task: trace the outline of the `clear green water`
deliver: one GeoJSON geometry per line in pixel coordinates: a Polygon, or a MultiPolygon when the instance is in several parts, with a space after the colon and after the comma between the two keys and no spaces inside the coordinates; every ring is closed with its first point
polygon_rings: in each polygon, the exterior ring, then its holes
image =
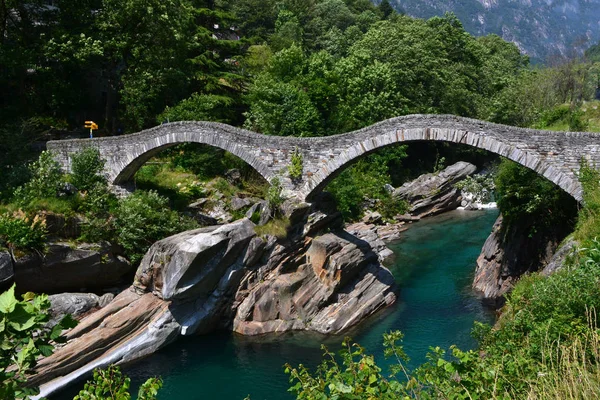
{"type": "MultiPolygon", "coordinates": [[[[411,358],[411,368],[423,362],[429,346],[449,347],[453,343],[464,349],[476,346],[469,333],[475,320],[491,322],[494,316],[469,291],[476,259],[497,215],[497,211],[455,211],[414,224],[406,233],[403,240],[390,246],[397,256],[390,268],[399,283],[399,298],[396,305],[367,321],[349,334],[385,365],[381,341],[383,332],[399,329],[405,333],[405,350],[411,358]]],[[[158,398],[195,400],[206,399],[241,399],[250,394],[252,400],[293,398],[287,391],[289,384],[282,367],[284,363],[316,366],[321,358],[320,343],[324,342],[331,348],[337,347],[342,338],[302,333],[249,338],[227,333],[218,333],[211,335],[184,339],[151,356],[128,366],[125,370],[132,378],[132,386],[136,387],[149,376],[162,376],[165,384],[158,398]]],[[[72,393],[62,393],[61,398],[72,398],[72,393]]]]}

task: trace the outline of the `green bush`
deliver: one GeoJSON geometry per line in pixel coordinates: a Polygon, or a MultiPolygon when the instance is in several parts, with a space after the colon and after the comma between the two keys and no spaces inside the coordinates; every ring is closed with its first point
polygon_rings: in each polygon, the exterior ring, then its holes
{"type": "Polygon", "coordinates": [[[61,184],[64,182],[63,178],[63,174],[58,163],[54,159],[52,155],[49,151],[43,151],[40,156],[39,159],[30,164],[29,167],[31,178],[27,183],[17,189],[14,196],[17,201],[28,202],[35,198],[52,198],[56,196],[61,184]]]}
{"type": "Polygon", "coordinates": [[[0,215],[0,245],[8,248],[12,250],[44,250],[46,239],[46,234],[45,221],[36,216],[30,219],[22,213],[15,215],[6,214],[0,215]]]}
{"type": "MultiPolygon", "coordinates": [[[[110,365],[107,369],[103,370],[99,369],[94,370],[93,378],[85,384],[83,389],[79,393],[73,400],[131,400],[131,396],[129,392],[130,382],[130,378],[123,375],[118,366],[110,365]]],[[[162,380],[159,378],[149,378],[139,389],[137,397],[138,400],[156,400],[159,389],[162,387],[162,380]]]]}
{"type": "Polygon", "coordinates": [[[275,177],[271,179],[270,186],[267,193],[267,200],[271,209],[273,213],[276,213],[281,205],[282,205],[285,199],[282,194],[283,187],[282,186],[279,177],[275,177]]]}
{"type": "Polygon", "coordinates": [[[113,224],[117,241],[124,249],[130,261],[137,264],[148,249],[154,242],[176,233],[197,227],[191,219],[183,219],[174,211],[170,209],[168,199],[152,191],[137,191],[120,201],[118,206],[115,210],[113,224]]]}
{"type": "Polygon", "coordinates": [[[106,178],[102,175],[104,168],[105,160],[101,158],[99,151],[96,148],[88,147],[74,154],[72,158],[71,169],[71,181],[80,191],[87,191],[92,189],[97,185],[106,185],[106,178]]]}
{"type": "Polygon", "coordinates": [[[58,324],[51,328],[47,326],[50,303],[47,295],[35,295],[31,293],[27,293],[23,296],[23,300],[18,300],[15,296],[15,285],[0,295],[0,358],[0,399],[28,399],[30,395],[35,395],[40,392],[35,388],[26,387],[27,377],[32,371],[40,356],[49,356],[53,352],[55,344],[66,342],[61,335],[63,330],[74,327],[77,323],[68,316],[62,319],[58,324]]]}
{"type": "Polygon", "coordinates": [[[532,232],[544,229],[553,229],[563,227],[569,224],[575,219],[577,207],[574,199],[553,183],[540,176],[535,172],[506,159],[502,159],[496,176],[495,183],[498,207],[504,218],[507,227],[516,222],[525,227],[529,226],[532,232]]]}
{"type": "Polygon", "coordinates": [[[290,178],[294,181],[301,179],[303,171],[303,158],[301,152],[296,148],[291,156],[291,163],[289,167],[288,166],[288,171],[290,178]]]}
{"type": "Polygon", "coordinates": [[[385,195],[382,195],[377,205],[377,211],[381,214],[383,218],[389,220],[393,220],[395,216],[405,214],[409,209],[409,204],[406,200],[394,198],[391,194],[386,193],[385,195]]]}

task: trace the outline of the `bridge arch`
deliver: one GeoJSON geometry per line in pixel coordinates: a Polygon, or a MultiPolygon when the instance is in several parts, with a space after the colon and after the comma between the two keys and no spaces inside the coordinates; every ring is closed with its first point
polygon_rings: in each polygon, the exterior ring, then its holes
{"type": "Polygon", "coordinates": [[[162,125],[136,133],[128,135],[100,138],[49,142],[48,148],[55,153],[55,157],[63,166],[66,171],[70,171],[71,155],[86,147],[92,146],[98,148],[102,156],[106,161],[105,172],[110,183],[116,186],[122,186],[129,182],[135,173],[150,159],[167,148],[184,143],[197,143],[212,146],[229,152],[243,160],[256,170],[262,177],[269,181],[275,176],[275,172],[260,156],[260,145],[264,143],[264,135],[236,128],[223,124],[211,122],[175,122],[162,125]]]}
{"type": "Polygon", "coordinates": [[[324,189],[343,170],[358,160],[383,148],[395,145],[421,141],[438,141],[466,145],[491,152],[507,158],[534,171],[554,183],[578,201],[582,200],[583,193],[577,174],[582,156],[593,163],[600,150],[598,134],[574,132],[556,132],[517,128],[454,116],[442,115],[414,115],[405,117],[394,118],[348,134],[340,135],[337,139],[347,144],[332,157],[321,161],[300,191],[308,202],[324,189]]]}

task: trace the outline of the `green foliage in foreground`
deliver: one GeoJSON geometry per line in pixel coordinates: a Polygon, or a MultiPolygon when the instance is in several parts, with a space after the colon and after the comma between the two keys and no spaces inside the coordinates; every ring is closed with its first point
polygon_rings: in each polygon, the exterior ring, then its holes
{"type": "MultiPolygon", "coordinates": [[[[130,378],[122,374],[119,367],[111,365],[105,370],[95,369],[93,375],[93,379],[87,382],[84,387],[73,400],[129,400],[133,397],[129,394],[130,378]]],[[[162,380],[159,378],[149,378],[145,383],[140,386],[137,397],[138,400],[155,400],[158,392],[162,385],[162,380]]]]}
{"type": "MultiPolygon", "coordinates": [[[[15,295],[15,285],[0,295],[0,399],[27,399],[31,396],[40,394],[37,388],[27,386],[27,375],[32,373],[40,357],[49,357],[54,351],[55,345],[66,342],[61,332],[76,326],[77,322],[67,315],[57,324],[51,327],[47,325],[50,317],[49,312],[50,302],[47,295],[36,295],[27,292],[20,301],[15,295]]],[[[131,396],[128,391],[130,384],[130,379],[122,374],[119,368],[111,365],[105,370],[95,370],[92,380],[87,383],[74,400],[130,400],[131,396]]],[[[158,391],[162,385],[162,381],[158,378],[149,378],[140,388],[137,396],[138,400],[155,400],[158,391]]]]}
{"type": "Polygon", "coordinates": [[[51,328],[45,326],[49,319],[48,310],[50,303],[46,295],[35,296],[31,293],[25,294],[22,300],[18,300],[15,295],[15,285],[0,295],[0,399],[25,399],[38,393],[36,389],[26,387],[26,377],[35,366],[40,356],[48,356],[53,353],[55,343],[63,343],[64,339],[61,335],[62,331],[75,326],[75,322],[68,316],[62,319],[58,324],[51,328]]]}
{"type": "Polygon", "coordinates": [[[403,366],[405,360],[402,347],[396,343],[403,337],[395,331],[384,336],[385,355],[396,357],[397,364],[392,367],[392,376],[384,376],[371,355],[366,355],[362,347],[345,340],[339,359],[326,350],[325,359],[314,374],[301,365],[296,368],[286,367],[292,385],[290,389],[299,399],[383,399],[387,398],[452,399],[509,399],[518,398],[541,399],[584,399],[600,397],[600,329],[596,314],[600,307],[600,238],[596,235],[600,230],[600,172],[583,164],[581,171],[581,179],[584,187],[585,207],[581,210],[576,231],[573,236],[582,244],[567,260],[561,270],[548,277],[535,274],[523,277],[508,296],[501,317],[494,327],[476,323],[473,334],[479,341],[479,349],[471,351],[463,351],[453,345],[449,352],[431,347],[427,362],[412,371],[406,371],[403,366]]]}

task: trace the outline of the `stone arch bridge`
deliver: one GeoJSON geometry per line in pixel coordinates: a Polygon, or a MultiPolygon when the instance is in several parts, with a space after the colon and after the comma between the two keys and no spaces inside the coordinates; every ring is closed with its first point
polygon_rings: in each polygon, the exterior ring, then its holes
{"type": "Polygon", "coordinates": [[[600,134],[581,132],[554,132],[519,128],[448,115],[411,115],[390,119],[354,132],[324,137],[300,138],[268,136],[222,124],[209,122],[177,122],[162,125],[133,134],[103,138],[51,141],[46,145],[66,172],[70,171],[72,155],[86,147],[96,147],[106,160],[105,173],[116,190],[125,189],[136,171],[147,161],[162,150],[181,143],[192,142],[214,146],[230,152],[248,163],[269,181],[278,175],[286,191],[300,199],[309,201],[317,194],[338,174],[358,159],[379,149],[399,143],[406,143],[418,141],[441,141],[467,145],[487,150],[510,159],[538,173],[556,184],[578,201],[582,201],[582,189],[577,175],[582,157],[593,165],[600,166],[600,134]],[[303,173],[301,179],[293,183],[287,173],[294,150],[303,155],[303,173]]]}

